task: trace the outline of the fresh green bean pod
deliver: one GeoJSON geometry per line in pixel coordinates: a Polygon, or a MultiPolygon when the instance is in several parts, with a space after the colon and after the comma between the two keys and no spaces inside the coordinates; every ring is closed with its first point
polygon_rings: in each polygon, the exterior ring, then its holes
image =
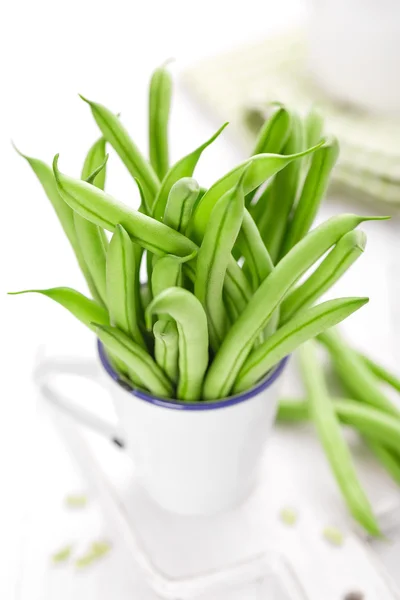
{"type": "Polygon", "coordinates": [[[265,241],[269,224],[269,212],[268,207],[272,199],[273,184],[275,178],[272,178],[265,187],[262,192],[258,200],[255,204],[250,205],[249,211],[253,219],[256,223],[265,245],[265,241]]]}
{"type": "Polygon", "coordinates": [[[400,412],[380,388],[379,381],[366,365],[362,358],[342,339],[337,330],[327,331],[318,336],[318,340],[326,347],[329,352],[335,371],[346,388],[350,391],[354,398],[371,405],[387,413],[398,417],[400,412]]]}
{"type": "Polygon", "coordinates": [[[245,196],[249,193],[278,172],[291,162],[295,160],[311,154],[317,150],[323,142],[300,153],[292,155],[266,154],[262,154],[249,158],[226,174],[210,187],[196,207],[189,225],[188,232],[196,242],[200,242],[203,236],[213,208],[219,198],[236,184],[245,169],[251,164],[246,173],[243,185],[245,196]]]}
{"type": "Polygon", "coordinates": [[[286,142],[289,136],[291,123],[291,116],[288,110],[280,103],[271,103],[272,115],[266,119],[258,134],[255,146],[251,154],[252,156],[264,153],[272,153],[276,154],[280,153],[286,142]]]}
{"type": "Polygon", "coordinates": [[[270,369],[286,356],[292,352],[303,343],[329,328],[339,323],[368,302],[368,298],[342,298],[325,302],[305,310],[296,315],[250,354],[239,373],[234,386],[234,392],[238,393],[250,388],[259,380],[268,373],[270,369]]]}
{"type": "Polygon", "coordinates": [[[243,176],[234,188],[223,196],[216,204],[212,212],[197,258],[195,286],[195,294],[202,304],[207,316],[210,344],[214,351],[218,349],[222,342],[228,327],[228,320],[223,298],[223,289],[225,276],[231,256],[231,252],[241,227],[244,213],[243,176]]]}
{"type": "Polygon", "coordinates": [[[375,217],[365,217],[349,214],[344,214],[331,218],[312,231],[288,253],[273,270],[250,299],[243,312],[228,332],[208,371],[204,386],[204,396],[207,400],[220,398],[228,395],[240,370],[252,348],[253,344],[257,337],[265,327],[274,312],[290,289],[303,274],[332,246],[348,231],[354,228],[365,220],[375,219],[375,217]]]}
{"type": "Polygon", "coordinates": [[[400,486],[400,464],[399,460],[392,451],[388,449],[380,443],[369,437],[364,437],[364,441],[367,445],[370,450],[375,457],[381,464],[394,481],[400,486]]]}
{"type": "Polygon", "coordinates": [[[149,203],[151,204],[157,193],[160,185],[158,178],[152,167],[146,160],[132,140],[118,117],[103,105],[93,102],[81,96],[81,97],[90,107],[94,118],[104,138],[115,150],[125,165],[132,176],[139,179],[142,184],[149,203]]]}
{"type": "Polygon", "coordinates": [[[86,181],[90,178],[93,179],[89,182],[100,189],[104,190],[106,177],[106,164],[104,164],[107,160],[108,155],[106,153],[106,142],[104,137],[100,137],[90,148],[86,156],[82,170],[81,178],[86,181]],[[99,170],[93,178],[93,175],[99,168],[99,170]]]}
{"type": "Polygon", "coordinates": [[[106,279],[107,304],[109,311],[111,323],[133,339],[139,345],[146,347],[140,328],[137,310],[140,300],[140,291],[138,287],[138,271],[141,265],[136,262],[137,256],[132,242],[128,234],[121,225],[117,225],[111,240],[107,254],[106,279]]]}
{"type": "Polygon", "coordinates": [[[332,170],[337,160],[339,153],[339,146],[336,138],[328,138],[325,142],[314,154],[310,159],[310,164],[297,205],[295,207],[294,212],[287,229],[281,254],[283,256],[299,241],[304,237],[312,225],[328,186],[332,170]]]}
{"type": "MultiPolygon", "coordinates": [[[[400,423],[399,419],[370,406],[361,403],[355,400],[354,399],[336,398],[332,398],[332,406],[337,416],[343,424],[353,427],[355,429],[365,437],[389,449],[395,454],[397,454],[400,446],[400,423]]],[[[279,403],[277,419],[283,422],[300,422],[309,419],[309,408],[310,404],[308,398],[302,399],[281,398],[279,403]]]]}
{"type": "Polygon", "coordinates": [[[324,119],[322,115],[319,110],[314,106],[308,113],[305,118],[305,125],[306,143],[307,147],[313,146],[318,143],[321,138],[323,134],[324,124],[324,119]]]}
{"type": "Polygon", "coordinates": [[[97,290],[91,274],[84,259],[76,234],[74,222],[74,212],[64,201],[59,193],[53,171],[50,166],[40,160],[24,155],[15,147],[18,154],[28,162],[43,188],[56,213],[62,227],[68,239],[75,254],[78,263],[88,285],[90,291],[94,299],[102,303],[101,296],[97,290]]]}
{"type": "Polygon", "coordinates": [[[65,287],[58,287],[47,289],[34,289],[15,292],[11,292],[10,295],[16,295],[28,293],[39,293],[53,300],[65,308],[74,316],[85,325],[93,330],[92,324],[93,320],[104,325],[109,325],[109,317],[107,311],[99,304],[95,301],[88,298],[79,292],[71,288],[65,287]]]}
{"type": "Polygon", "coordinates": [[[361,231],[350,231],[342,237],[329,253],[328,255],[306,281],[291,291],[281,305],[281,324],[285,324],[299,311],[311,305],[329,289],[330,289],[360,256],[364,251],[367,239],[365,233],[361,231]]]}
{"type": "Polygon", "coordinates": [[[163,220],[164,224],[184,234],[192,213],[194,206],[199,194],[200,189],[196,180],[190,177],[184,177],[176,182],[171,188],[168,197],[163,220]]]}
{"type": "MultiPolygon", "coordinates": [[[[103,230],[75,212],[73,214],[77,239],[83,256],[102,301],[106,305],[107,294],[106,289],[106,256],[108,245],[108,240],[103,230]]],[[[104,138],[100,138],[90,148],[85,160],[81,175],[81,179],[103,190],[105,182],[106,165],[108,157],[105,153],[106,144],[104,138]]]]}
{"type": "Polygon", "coordinates": [[[155,350],[154,348],[156,362],[174,384],[176,384],[179,376],[178,357],[178,346],[179,342],[178,335],[178,331],[175,322],[171,320],[167,321],[165,319],[156,321],[153,328],[153,332],[155,339],[155,350]]]}
{"type": "Polygon", "coordinates": [[[110,352],[121,360],[132,371],[141,382],[143,387],[147,388],[151,393],[158,397],[163,397],[170,398],[173,392],[172,385],[170,381],[148,353],[139,345],[117,328],[93,323],[99,339],[110,352]]]}
{"type": "Polygon", "coordinates": [[[151,79],[149,91],[149,138],[150,162],[160,181],[161,181],[167,172],[169,167],[168,130],[172,89],[172,80],[169,72],[164,65],[155,70],[151,79]]]}
{"type": "Polygon", "coordinates": [[[74,212],[74,220],[77,239],[80,246],[83,257],[90,272],[98,293],[102,300],[103,304],[107,305],[106,276],[106,259],[108,243],[103,231],[100,228],[78,214],[74,212]]]}
{"type": "Polygon", "coordinates": [[[304,383],[308,394],[310,413],[319,438],[324,449],[334,475],[349,509],[354,518],[361,524],[370,535],[380,536],[380,529],[372,510],[370,503],[359,481],[348,446],[343,438],[333,404],[329,396],[321,366],[316,357],[315,342],[309,340],[299,349],[300,366],[304,383]]]}
{"type": "Polygon", "coordinates": [[[228,124],[226,123],[205,142],[192,152],[181,159],[171,167],[165,176],[162,182],[154,203],[152,211],[153,217],[158,220],[162,219],[164,214],[169,194],[173,185],[179,180],[185,177],[192,177],[195,168],[204,150],[216,140],[228,124]]]}
{"type": "Polygon", "coordinates": [[[56,155],[53,166],[59,192],[63,200],[84,218],[112,232],[118,224],[122,225],[132,239],[155,254],[161,255],[167,253],[183,256],[191,254],[196,248],[195,244],[183,235],[150,217],[129,208],[101,190],[85,182],[68,177],[60,172],[57,165],[58,157],[56,155]]]}
{"type": "MultiPolygon", "coordinates": [[[[272,183],[271,195],[267,204],[263,220],[262,230],[263,240],[275,264],[278,260],[289,216],[293,206],[296,201],[300,178],[302,165],[307,158],[305,158],[291,162],[283,169],[277,173],[272,183]]],[[[293,113],[290,135],[282,153],[290,155],[300,152],[304,149],[304,132],[303,123],[298,114],[293,113]]]]}
{"type": "MultiPolygon", "coordinates": [[[[264,154],[268,153],[279,154],[282,150],[289,136],[291,124],[291,116],[288,110],[282,105],[274,102],[271,106],[273,111],[271,115],[264,123],[259,132],[254,149],[251,155],[264,154]]],[[[257,190],[254,190],[246,196],[246,206],[249,207],[257,190]]]]}
{"type": "MultiPolygon", "coordinates": [[[[186,261],[180,257],[172,255],[167,255],[157,259],[153,265],[152,282],[152,291],[154,296],[157,296],[166,289],[170,287],[177,287],[181,286],[182,264],[186,261]]],[[[191,257],[187,257],[187,261],[191,261],[191,257]]]]}
{"type": "Polygon", "coordinates": [[[202,386],[205,372],[208,365],[208,340],[207,317],[199,300],[192,294],[183,288],[174,287],[166,290],[152,300],[146,311],[146,322],[149,330],[152,326],[152,315],[156,313],[170,316],[177,323],[179,346],[179,377],[177,393],[179,399],[189,401],[196,401],[201,398],[202,386]]]}
{"type": "Polygon", "coordinates": [[[266,247],[265,246],[257,226],[248,210],[245,208],[242,225],[237,241],[237,245],[245,259],[244,265],[248,267],[250,274],[253,290],[256,290],[264,280],[271,272],[273,268],[273,263],[266,247]]]}
{"type": "Polygon", "coordinates": [[[360,356],[373,375],[375,375],[377,378],[386,383],[399,392],[400,392],[400,378],[393,373],[389,371],[384,367],[370,358],[365,355],[360,354],[360,356]]]}

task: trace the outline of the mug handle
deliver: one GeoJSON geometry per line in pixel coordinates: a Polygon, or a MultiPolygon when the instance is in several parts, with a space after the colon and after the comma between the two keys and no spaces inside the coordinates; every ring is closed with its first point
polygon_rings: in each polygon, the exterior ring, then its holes
{"type": "Polygon", "coordinates": [[[67,414],[80,424],[85,426],[94,431],[103,435],[120,448],[124,448],[125,444],[115,424],[108,421],[83,408],[79,407],[75,404],[66,396],[61,393],[53,386],[52,379],[55,375],[66,374],[79,376],[101,385],[104,388],[105,383],[103,375],[96,362],[82,359],[79,361],[67,358],[53,358],[51,359],[42,360],[34,370],[33,378],[41,393],[48,403],[57,409],[67,414]]]}

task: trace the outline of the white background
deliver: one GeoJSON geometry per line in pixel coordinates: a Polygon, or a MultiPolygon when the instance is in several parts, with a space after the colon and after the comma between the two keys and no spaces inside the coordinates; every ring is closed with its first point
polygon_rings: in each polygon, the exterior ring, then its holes
{"type": "MultiPolygon", "coordinates": [[[[51,162],[55,153],[60,152],[60,169],[78,176],[87,149],[99,135],[88,108],[78,97],[78,92],[123,114],[122,118],[140,147],[147,152],[147,86],[151,70],[169,57],[177,59],[171,70],[177,73],[198,59],[233,47],[239,43],[255,41],[274,31],[302,20],[305,12],[301,0],[248,0],[241,2],[222,0],[99,1],[9,0],[2,5],[0,20],[0,146],[1,266],[0,289],[1,316],[0,443],[0,582],[6,584],[8,592],[0,593],[1,598],[11,598],[20,538],[32,492],[38,485],[51,488],[51,482],[38,476],[37,454],[35,450],[35,401],[30,376],[38,346],[42,344],[56,348],[92,347],[92,337],[56,305],[40,296],[5,297],[6,291],[67,285],[84,290],[84,284],[66,240],[49,203],[29,167],[11,148],[10,139],[26,154],[51,162]]],[[[176,94],[173,108],[171,126],[173,160],[191,150],[208,137],[215,127],[181,92],[176,94]]],[[[240,155],[230,146],[228,134],[207,152],[197,171],[204,185],[228,168],[240,155]]],[[[136,189],[122,166],[111,155],[108,190],[127,203],[136,203],[136,189]]]]}

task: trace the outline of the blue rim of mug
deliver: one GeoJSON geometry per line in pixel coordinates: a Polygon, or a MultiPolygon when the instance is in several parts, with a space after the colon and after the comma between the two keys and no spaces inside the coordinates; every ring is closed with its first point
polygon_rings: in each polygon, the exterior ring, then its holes
{"type": "Polygon", "coordinates": [[[251,399],[265,390],[273,384],[281,374],[290,356],[288,356],[281,360],[274,369],[267,374],[263,379],[252,388],[245,392],[222,399],[208,401],[184,402],[180,400],[165,399],[151,395],[142,390],[130,387],[122,380],[119,375],[112,366],[108,358],[103,345],[100,340],[97,340],[98,350],[101,362],[108,375],[125,390],[140,399],[147,402],[160,407],[178,410],[195,411],[209,410],[229,407],[251,399]]]}

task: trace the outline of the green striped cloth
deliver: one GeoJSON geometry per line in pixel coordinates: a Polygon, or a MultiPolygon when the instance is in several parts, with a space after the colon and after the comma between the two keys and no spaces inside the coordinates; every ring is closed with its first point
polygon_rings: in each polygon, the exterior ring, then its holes
{"type": "Polygon", "coordinates": [[[370,115],[351,106],[335,103],[313,84],[306,74],[306,43],[301,32],[295,31],[266,40],[259,44],[240,48],[230,53],[205,60],[183,73],[183,82],[195,95],[199,101],[223,121],[229,120],[234,131],[246,145],[246,149],[250,149],[254,143],[255,133],[265,115],[267,103],[277,100],[304,112],[316,105],[326,117],[326,129],[338,137],[341,147],[340,159],[334,174],[335,180],[361,194],[392,203],[400,203],[400,119],[370,115]]]}

